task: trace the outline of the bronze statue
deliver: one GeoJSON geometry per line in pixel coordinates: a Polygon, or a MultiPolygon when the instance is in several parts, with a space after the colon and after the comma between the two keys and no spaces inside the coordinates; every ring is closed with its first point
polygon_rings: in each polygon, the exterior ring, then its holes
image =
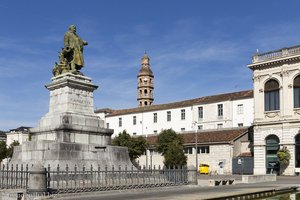
{"type": "Polygon", "coordinates": [[[76,33],[76,26],[72,24],[69,28],[69,30],[65,33],[64,38],[64,47],[60,53],[59,54],[59,58],[60,62],[59,64],[55,63],[55,65],[53,69],[53,75],[56,76],[65,73],[70,72],[76,74],[82,74],[79,70],[84,66],[83,51],[83,47],[88,44],[88,43],[80,38],[76,33]]]}

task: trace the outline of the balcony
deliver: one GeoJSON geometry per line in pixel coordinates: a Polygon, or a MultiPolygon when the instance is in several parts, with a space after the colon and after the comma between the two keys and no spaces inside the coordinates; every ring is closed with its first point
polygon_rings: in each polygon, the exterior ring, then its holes
{"type": "Polygon", "coordinates": [[[279,50],[268,52],[261,54],[257,54],[252,57],[252,62],[253,64],[256,63],[273,60],[288,57],[298,55],[300,56],[300,46],[293,46],[295,47],[285,48],[279,50]]]}

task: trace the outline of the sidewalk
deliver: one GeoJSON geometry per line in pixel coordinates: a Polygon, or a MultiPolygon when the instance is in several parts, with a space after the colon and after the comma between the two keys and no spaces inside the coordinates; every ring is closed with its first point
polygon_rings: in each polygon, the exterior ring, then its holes
{"type": "MultiPolygon", "coordinates": [[[[68,200],[82,199],[93,200],[131,200],[135,199],[154,200],[167,200],[171,199],[178,200],[192,200],[211,199],[215,198],[226,199],[225,197],[239,195],[248,194],[258,192],[271,192],[292,187],[300,187],[300,177],[292,176],[278,176],[276,182],[270,182],[250,184],[242,184],[219,186],[212,187],[197,185],[199,186],[193,185],[170,187],[160,188],[148,188],[132,190],[117,191],[97,192],[88,193],[68,194],[64,194],[58,195],[53,199],[68,200]]],[[[199,176],[200,180],[203,180],[211,178],[217,178],[215,176],[205,177],[199,176]]],[[[241,180],[241,176],[233,176],[237,180],[241,180]]],[[[231,175],[230,178],[234,178],[231,175]]]]}

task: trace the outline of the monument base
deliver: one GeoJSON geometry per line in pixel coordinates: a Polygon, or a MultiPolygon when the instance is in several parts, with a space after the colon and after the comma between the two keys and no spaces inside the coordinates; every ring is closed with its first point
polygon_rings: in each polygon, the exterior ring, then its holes
{"type": "Polygon", "coordinates": [[[132,164],[129,158],[128,151],[126,147],[120,147],[107,145],[103,146],[92,144],[64,143],[48,140],[43,140],[39,141],[32,141],[24,142],[21,146],[16,146],[14,150],[14,154],[10,164],[25,164],[34,165],[38,163],[46,167],[50,166],[54,170],[59,164],[60,170],[64,171],[67,164],[70,170],[74,170],[75,164],[80,170],[84,166],[89,168],[93,165],[93,169],[97,169],[98,167],[111,169],[113,165],[115,167],[120,165],[123,167],[127,166],[128,168],[132,168],[132,164]]]}
{"type": "Polygon", "coordinates": [[[45,86],[50,92],[50,102],[49,111],[45,116],[41,118],[37,127],[30,129],[30,133],[31,141],[25,142],[22,145],[15,147],[13,156],[10,163],[13,164],[34,164],[38,163],[46,167],[50,166],[52,168],[60,165],[62,171],[67,164],[70,170],[74,169],[75,165],[80,168],[83,166],[96,168],[101,167],[123,166],[132,167],[127,148],[123,147],[111,146],[111,136],[114,130],[104,128],[104,121],[99,118],[94,112],[93,93],[98,87],[92,83],[90,78],[84,76],[67,73],[52,78],[52,83],[45,86]]]}

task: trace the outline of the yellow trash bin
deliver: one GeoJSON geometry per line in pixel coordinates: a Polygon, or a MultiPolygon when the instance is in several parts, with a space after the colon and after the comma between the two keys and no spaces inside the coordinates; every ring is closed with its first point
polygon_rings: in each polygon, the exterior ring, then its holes
{"type": "Polygon", "coordinates": [[[199,167],[199,173],[202,174],[209,174],[209,165],[205,164],[200,164],[199,167]]]}

